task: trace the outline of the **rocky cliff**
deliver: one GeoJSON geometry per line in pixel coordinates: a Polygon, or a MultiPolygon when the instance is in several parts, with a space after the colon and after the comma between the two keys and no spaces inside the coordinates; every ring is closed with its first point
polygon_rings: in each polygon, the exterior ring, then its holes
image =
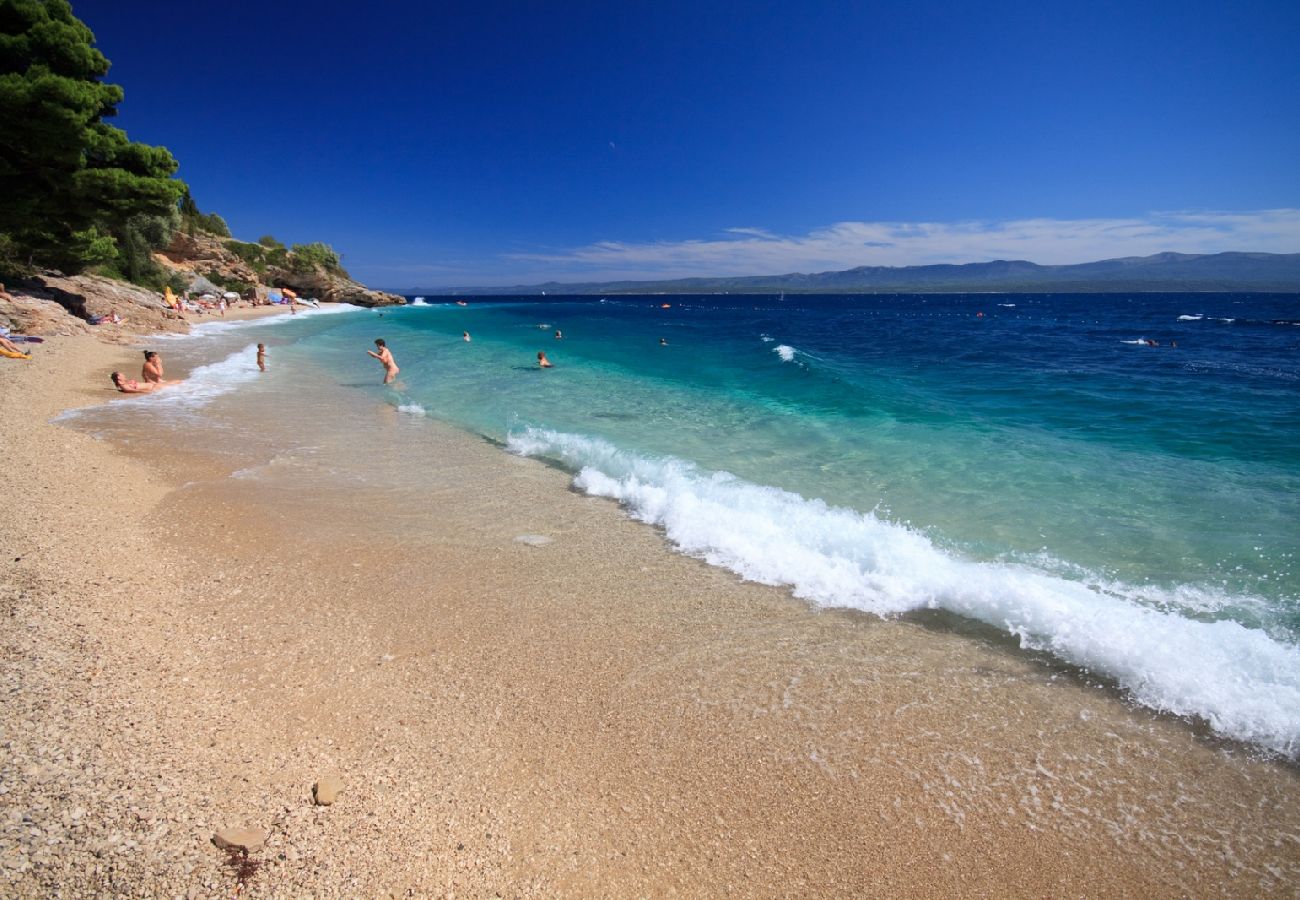
{"type": "MultiPolygon", "coordinates": [[[[399,296],[369,289],[354,280],[342,269],[330,270],[321,265],[304,265],[289,253],[271,254],[272,261],[264,262],[259,257],[257,266],[231,248],[242,243],[202,233],[191,235],[179,232],[169,246],[155,258],[169,270],[180,273],[190,282],[199,275],[220,286],[257,285],[263,295],[268,288],[289,288],[302,297],[313,297],[325,302],[339,302],[368,307],[405,304],[405,299],[399,296]]],[[[259,245],[241,244],[246,248],[260,250],[259,245]]]]}
{"type": "MultiPolygon", "coordinates": [[[[92,331],[111,339],[120,334],[188,331],[188,323],[167,307],[158,293],[135,285],[95,275],[66,276],[47,271],[10,286],[8,293],[0,289],[0,324],[22,334],[45,336],[92,331]],[[91,326],[90,321],[115,313],[125,321],[91,326]]],[[[369,307],[405,304],[404,297],[368,289],[350,278],[341,268],[332,271],[319,264],[307,265],[284,251],[275,257],[280,264],[252,264],[230,248],[237,243],[211,235],[178,233],[169,246],[154,259],[186,284],[237,290],[246,297],[250,288],[263,296],[272,288],[289,288],[302,297],[369,307]]]]}

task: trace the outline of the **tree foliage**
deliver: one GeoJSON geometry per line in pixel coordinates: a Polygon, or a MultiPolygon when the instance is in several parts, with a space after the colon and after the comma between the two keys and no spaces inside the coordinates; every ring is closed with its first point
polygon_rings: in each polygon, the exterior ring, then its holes
{"type": "Polygon", "coordinates": [[[145,226],[139,216],[169,221],[186,186],[174,177],[178,163],[167,149],[130,141],[124,131],[106,123],[124,97],[120,87],[102,82],[110,62],[95,47],[92,31],[74,16],[67,0],[0,0],[0,250],[0,264],[29,263],[76,271],[95,265],[124,263],[129,269],[150,258],[143,246],[162,235],[157,222],[145,226]]]}

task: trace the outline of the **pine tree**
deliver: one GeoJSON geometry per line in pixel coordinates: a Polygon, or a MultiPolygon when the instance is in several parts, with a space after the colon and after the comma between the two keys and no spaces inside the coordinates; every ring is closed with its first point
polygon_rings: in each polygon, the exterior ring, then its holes
{"type": "Polygon", "coordinates": [[[172,216],[185,185],[173,177],[178,163],[167,149],[129,141],[124,131],[106,123],[124,97],[121,87],[103,82],[110,62],[95,48],[92,30],[74,16],[68,0],[0,0],[0,268],[19,268],[28,263],[75,271],[114,259],[133,216],[172,216]]]}

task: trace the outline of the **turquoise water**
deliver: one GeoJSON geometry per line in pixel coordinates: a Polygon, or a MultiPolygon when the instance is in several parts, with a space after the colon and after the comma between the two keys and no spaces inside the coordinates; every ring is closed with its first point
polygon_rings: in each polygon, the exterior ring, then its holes
{"type": "MultiPolygon", "coordinates": [[[[1300,334],[1298,295],[1159,294],[788,297],[731,296],[492,299],[315,317],[306,322],[252,326],[239,341],[272,335],[274,365],[314,364],[406,413],[445,420],[573,470],[577,488],[618,500],[634,516],[657,526],[681,550],[823,605],[852,607],[884,615],[937,607],[1010,631],[1025,644],[1114,679],[1147,706],[1205,719],[1220,732],[1293,756],[1300,750],[1300,334]],[[383,370],[364,352],[384,337],[403,371],[393,387],[378,385],[383,370]],[[545,350],[555,368],[538,369],[537,351],[545,350]]],[[[412,490],[419,490],[418,470],[438,460],[411,459],[412,490]]]]}

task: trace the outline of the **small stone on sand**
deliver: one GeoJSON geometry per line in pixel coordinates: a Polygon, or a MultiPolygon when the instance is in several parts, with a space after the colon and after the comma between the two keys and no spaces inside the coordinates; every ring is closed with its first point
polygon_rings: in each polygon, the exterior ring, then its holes
{"type": "Polygon", "coordinates": [[[262,830],[239,827],[230,827],[218,830],[211,840],[220,849],[236,849],[248,851],[254,850],[262,846],[266,839],[266,833],[262,830]]]}
{"type": "Polygon", "coordinates": [[[344,786],[342,778],[337,775],[327,775],[317,781],[313,788],[313,797],[316,804],[322,806],[328,806],[333,804],[338,796],[342,791],[344,786]]]}

